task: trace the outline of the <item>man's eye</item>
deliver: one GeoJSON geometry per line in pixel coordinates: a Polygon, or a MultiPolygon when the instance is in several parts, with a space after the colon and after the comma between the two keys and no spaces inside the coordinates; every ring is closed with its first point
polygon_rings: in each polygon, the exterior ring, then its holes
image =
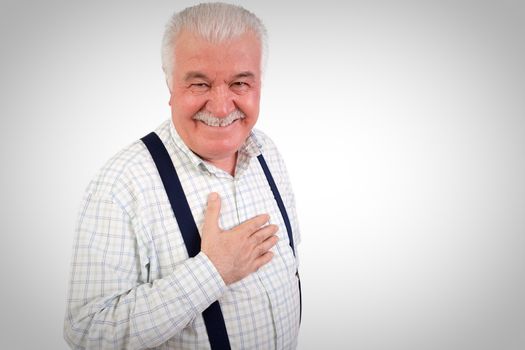
{"type": "Polygon", "coordinates": [[[205,83],[195,83],[190,85],[193,87],[196,88],[206,88],[209,86],[205,83]]]}
{"type": "Polygon", "coordinates": [[[231,84],[231,87],[236,90],[241,91],[247,90],[249,88],[249,84],[248,84],[245,82],[235,82],[231,84]]]}
{"type": "Polygon", "coordinates": [[[194,92],[204,92],[208,90],[209,89],[209,85],[206,83],[193,83],[191,84],[190,85],[190,90],[194,92]]]}

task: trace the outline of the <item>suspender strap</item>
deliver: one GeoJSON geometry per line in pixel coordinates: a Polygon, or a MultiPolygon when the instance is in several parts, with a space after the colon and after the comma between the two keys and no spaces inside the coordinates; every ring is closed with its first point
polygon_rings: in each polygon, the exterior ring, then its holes
{"type": "Polygon", "coordinates": [[[195,257],[200,251],[200,244],[201,242],[199,233],[177,173],[169,155],[164,145],[156,133],[152,132],[142,139],[151,154],[159,173],[180,229],[189,257],[195,257]]]}
{"type": "MultiPolygon", "coordinates": [[[[178,176],[172,161],[164,145],[156,133],[152,132],[141,139],[144,143],[149,151],[157,168],[181,232],[189,257],[195,257],[200,251],[201,242],[197,227],[178,176]]],[[[222,312],[218,301],[215,301],[202,313],[209,339],[211,348],[215,350],[230,350],[230,345],[229,340],[222,312]]]]}
{"type": "MultiPolygon", "coordinates": [[[[293,238],[293,234],[289,218],[287,212],[280,194],[272,175],[262,154],[257,157],[264,172],[278,206],[284,221],[287,230],[289,241],[292,251],[295,257],[294,241],[293,238]]],[[[302,317],[302,299],[301,284],[299,274],[297,270],[296,275],[298,279],[299,294],[300,302],[300,321],[302,317]]]]}
{"type": "Polygon", "coordinates": [[[289,240],[289,243],[294,254],[295,255],[294,243],[292,230],[288,215],[282,199],[272,175],[262,154],[257,157],[264,172],[268,182],[270,186],[274,197],[277,203],[282,216],[286,227],[289,240]]]}

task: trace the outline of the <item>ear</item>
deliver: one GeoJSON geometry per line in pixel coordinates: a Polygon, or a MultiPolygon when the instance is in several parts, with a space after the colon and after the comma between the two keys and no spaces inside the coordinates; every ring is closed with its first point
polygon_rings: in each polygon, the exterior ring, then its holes
{"type": "Polygon", "coordinates": [[[168,81],[166,78],[166,83],[168,90],[170,94],[170,97],[168,103],[171,108],[172,102],[172,92],[168,81]]]}
{"type": "Polygon", "coordinates": [[[168,103],[170,107],[172,106],[173,94],[170,90],[170,95],[168,103]]]}

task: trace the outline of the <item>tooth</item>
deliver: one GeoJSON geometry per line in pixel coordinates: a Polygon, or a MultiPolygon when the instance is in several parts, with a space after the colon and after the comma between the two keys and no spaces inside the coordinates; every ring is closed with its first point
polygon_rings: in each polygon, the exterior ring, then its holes
{"type": "Polygon", "coordinates": [[[225,118],[218,118],[208,114],[202,113],[197,114],[194,119],[201,121],[207,125],[209,126],[218,127],[226,127],[230,125],[237,120],[243,118],[243,115],[238,111],[234,112],[236,113],[232,113],[225,118]]]}

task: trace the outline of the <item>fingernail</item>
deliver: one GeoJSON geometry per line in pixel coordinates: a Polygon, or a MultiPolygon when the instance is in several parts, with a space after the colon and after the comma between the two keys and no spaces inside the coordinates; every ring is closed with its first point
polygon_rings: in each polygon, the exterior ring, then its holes
{"type": "Polygon", "coordinates": [[[208,201],[214,201],[218,199],[218,194],[214,192],[210,193],[210,194],[208,198],[208,201]]]}

